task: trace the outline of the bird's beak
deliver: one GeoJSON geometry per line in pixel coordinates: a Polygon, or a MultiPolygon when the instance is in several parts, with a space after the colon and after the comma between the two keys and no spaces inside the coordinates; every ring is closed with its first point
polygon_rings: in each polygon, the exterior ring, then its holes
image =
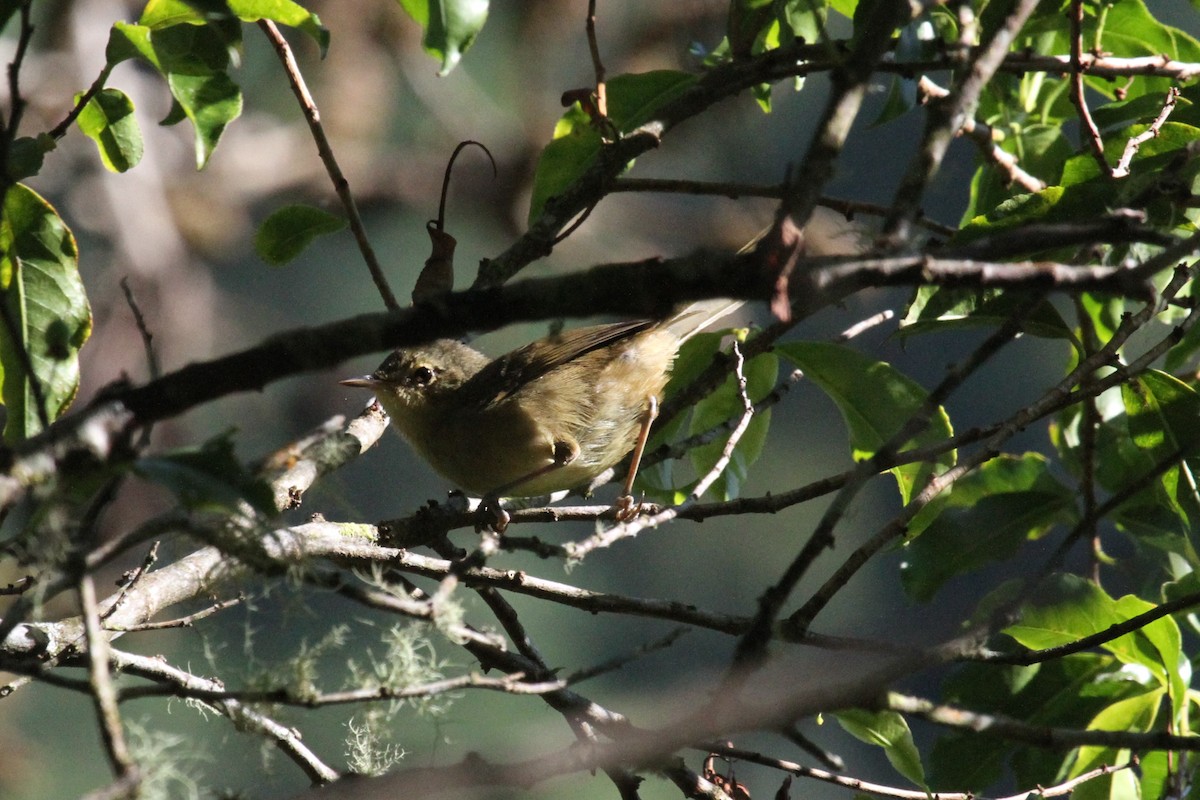
{"type": "Polygon", "coordinates": [[[358,388],[374,389],[382,382],[370,375],[362,376],[339,381],[340,385],[358,388]]]}

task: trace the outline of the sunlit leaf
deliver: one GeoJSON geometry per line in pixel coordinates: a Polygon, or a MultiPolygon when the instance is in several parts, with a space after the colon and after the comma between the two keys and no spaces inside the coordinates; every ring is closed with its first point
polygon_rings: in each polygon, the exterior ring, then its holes
{"type": "MultiPolygon", "coordinates": [[[[906,310],[899,329],[905,335],[909,335],[960,328],[994,328],[1011,321],[1014,315],[1028,304],[1028,297],[1018,292],[1006,292],[997,290],[975,291],[929,286],[923,286],[916,291],[906,310]]],[[[1040,337],[1073,340],[1076,336],[1051,302],[1043,300],[1025,315],[1020,327],[1023,332],[1040,337]]]]}
{"type": "Polygon", "coordinates": [[[424,30],[422,44],[427,53],[442,63],[439,75],[446,75],[455,67],[473,43],[486,22],[489,4],[487,0],[398,0],[399,4],[424,30]]]}
{"type": "Polygon", "coordinates": [[[2,394],[7,416],[3,439],[12,445],[43,429],[39,405],[50,422],[59,417],[75,397],[79,383],[78,351],[90,334],[92,322],[89,304],[78,271],[78,253],[75,238],[52,206],[29,188],[19,184],[9,188],[0,222],[0,285],[6,320],[0,327],[0,365],[3,381],[2,394]]]}
{"type": "Polygon", "coordinates": [[[863,742],[883,748],[888,760],[899,773],[916,785],[925,788],[925,775],[920,754],[916,747],[910,730],[904,717],[894,711],[879,711],[875,712],[857,709],[836,712],[835,717],[845,730],[863,742]]]}
{"type": "MultiPolygon", "coordinates": [[[[241,114],[243,94],[226,72],[230,65],[229,43],[210,25],[176,25],[158,29],[118,22],[112,27],[106,53],[110,66],[132,58],[138,58],[150,64],[165,78],[178,108],[192,122],[195,133],[196,162],[199,169],[205,165],[226,126],[241,114]]],[[[165,122],[175,122],[178,117],[172,113],[165,122]]]]}
{"type": "MultiPolygon", "coordinates": [[[[1003,631],[1027,647],[1037,650],[1064,645],[1105,630],[1153,607],[1131,595],[1116,601],[1094,584],[1074,575],[1058,575],[1034,595],[1023,608],[1020,621],[1003,631]]],[[[1164,664],[1179,664],[1180,635],[1176,623],[1168,616],[1159,619],[1146,628],[1132,631],[1098,646],[1124,663],[1142,667],[1164,687],[1174,679],[1167,674],[1164,664]]]]}
{"type": "Polygon", "coordinates": [[[125,172],[139,162],[143,153],[143,142],[140,129],[134,116],[133,102],[122,91],[105,88],[90,99],[77,118],[77,123],[83,133],[95,141],[103,163],[112,172],[125,172]]]}
{"type": "MultiPolygon", "coordinates": [[[[815,342],[792,342],[775,346],[776,350],[794,363],[834,401],[847,424],[853,458],[857,460],[869,458],[900,429],[909,418],[922,407],[928,394],[921,386],[886,363],[875,361],[849,348],[835,344],[815,342]]],[[[902,502],[908,503],[934,473],[953,464],[955,456],[952,451],[939,456],[934,463],[915,463],[893,468],[902,502]]],[[[943,442],[952,435],[950,420],[941,407],[933,410],[924,428],[906,446],[921,446],[943,442]]]]}
{"type": "MultiPolygon", "coordinates": [[[[548,199],[566,190],[587,171],[599,153],[602,141],[593,120],[575,103],[556,124],[552,141],[543,149],[535,173],[528,219],[531,223],[540,215],[548,199]]],[[[607,84],[609,119],[619,132],[629,132],[650,120],[658,109],[678,96],[695,83],[695,76],[681,72],[661,70],[646,73],[615,76],[607,84]]]]}

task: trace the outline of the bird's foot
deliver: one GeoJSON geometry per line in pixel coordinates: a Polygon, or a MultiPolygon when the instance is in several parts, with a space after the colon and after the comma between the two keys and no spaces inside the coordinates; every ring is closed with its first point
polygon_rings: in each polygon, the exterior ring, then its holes
{"type": "Polygon", "coordinates": [[[643,506],[643,500],[636,500],[631,494],[626,494],[616,499],[614,506],[614,513],[616,520],[620,523],[625,523],[635,518],[641,513],[643,506]]]}
{"type": "Polygon", "coordinates": [[[504,510],[498,497],[489,495],[482,498],[476,512],[475,531],[480,532],[488,528],[498,534],[503,534],[507,528],[511,518],[508,512],[504,510]]]}

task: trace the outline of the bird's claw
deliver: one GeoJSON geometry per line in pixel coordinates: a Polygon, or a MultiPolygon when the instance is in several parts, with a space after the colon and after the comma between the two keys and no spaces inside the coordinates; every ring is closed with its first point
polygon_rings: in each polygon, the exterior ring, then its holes
{"type": "Polygon", "coordinates": [[[484,497],[477,509],[475,526],[476,532],[481,532],[485,529],[490,529],[498,534],[503,534],[507,528],[511,519],[510,515],[501,505],[499,498],[493,497],[484,497]]]}
{"type": "Polygon", "coordinates": [[[617,522],[624,523],[636,518],[641,512],[643,505],[643,500],[635,500],[632,495],[627,494],[618,498],[614,506],[614,512],[617,522]]]}

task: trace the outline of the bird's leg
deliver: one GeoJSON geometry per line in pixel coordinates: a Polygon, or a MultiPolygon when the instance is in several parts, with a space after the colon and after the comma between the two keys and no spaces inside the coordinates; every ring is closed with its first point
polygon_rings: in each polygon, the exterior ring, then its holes
{"type": "Polygon", "coordinates": [[[489,526],[498,533],[503,533],[509,522],[511,516],[501,507],[500,500],[510,491],[527,482],[570,463],[578,456],[580,449],[576,442],[568,440],[561,440],[554,443],[551,462],[515,480],[509,482],[491,491],[482,498],[477,513],[479,517],[477,529],[489,526]]]}
{"type": "Polygon", "coordinates": [[[634,483],[646,445],[648,441],[651,427],[658,415],[658,401],[656,397],[651,395],[648,400],[644,413],[638,439],[632,452],[630,468],[625,481],[623,494],[618,498],[615,509],[616,517],[619,522],[624,522],[637,516],[641,508],[641,502],[635,503],[632,493],[634,483]]]}

